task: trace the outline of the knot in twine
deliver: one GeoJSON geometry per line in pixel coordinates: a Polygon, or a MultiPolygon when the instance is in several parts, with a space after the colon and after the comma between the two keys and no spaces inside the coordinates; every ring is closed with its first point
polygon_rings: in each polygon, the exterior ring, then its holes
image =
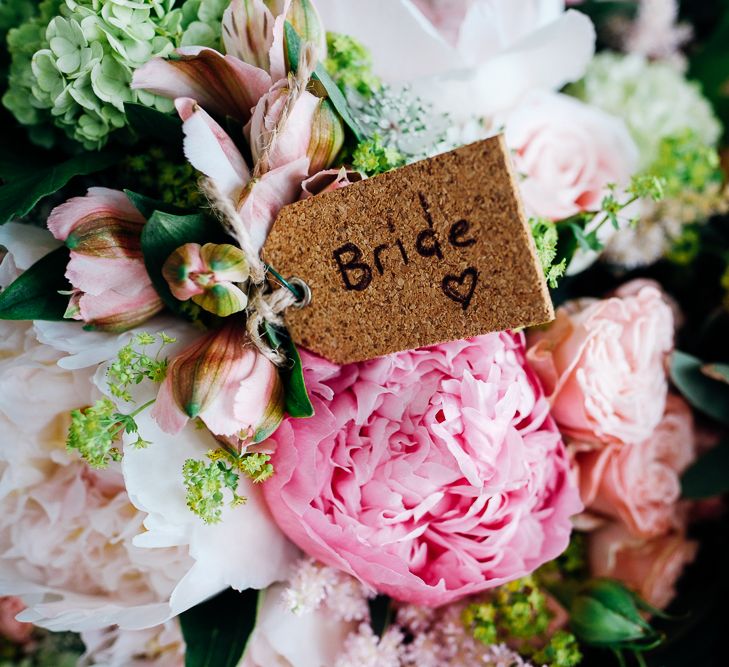
{"type": "MultiPolygon", "coordinates": [[[[277,349],[272,349],[266,342],[260,332],[265,323],[280,326],[284,325],[283,312],[292,305],[300,307],[306,304],[306,297],[298,297],[289,287],[282,287],[274,291],[268,291],[266,281],[267,269],[235,204],[230,198],[223,195],[213,180],[209,178],[201,178],[200,187],[223,226],[236,240],[246,256],[250,271],[247,313],[247,332],[251,341],[264,356],[279,367],[287,363],[287,356],[277,349]]],[[[274,127],[262,136],[263,149],[251,175],[253,183],[269,170],[271,153],[278,137],[282,133],[296,103],[306,90],[309,81],[317,62],[316,49],[312,43],[305,43],[302,47],[296,74],[288,73],[288,89],[282,111],[274,127]]]]}

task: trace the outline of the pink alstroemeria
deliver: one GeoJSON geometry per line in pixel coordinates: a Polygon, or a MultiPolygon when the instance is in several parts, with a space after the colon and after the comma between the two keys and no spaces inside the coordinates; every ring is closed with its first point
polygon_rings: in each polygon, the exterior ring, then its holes
{"type": "Polygon", "coordinates": [[[160,388],[152,413],[162,430],[171,434],[179,433],[190,418],[199,418],[215,436],[234,436],[250,442],[260,442],[271,434],[278,426],[283,416],[283,385],[276,366],[259,352],[248,339],[240,322],[232,321],[220,329],[209,333],[195,342],[170,361],[166,377],[160,388]]]}
{"type": "Polygon", "coordinates": [[[69,248],[71,257],[65,275],[74,288],[66,316],[84,322],[95,329],[118,332],[130,329],[148,319],[161,310],[163,305],[148,276],[142,255],[140,238],[145,219],[122,192],[105,188],[90,188],[86,196],[73,198],[52,210],[48,220],[48,227],[52,234],[69,248]]]}
{"type": "Polygon", "coordinates": [[[191,299],[205,310],[223,318],[245,309],[249,298],[239,285],[246,282],[249,276],[249,268],[245,254],[239,247],[228,244],[207,243],[202,246],[196,243],[187,243],[176,249],[165,262],[162,268],[162,273],[176,299],[183,301],[191,299]]]}

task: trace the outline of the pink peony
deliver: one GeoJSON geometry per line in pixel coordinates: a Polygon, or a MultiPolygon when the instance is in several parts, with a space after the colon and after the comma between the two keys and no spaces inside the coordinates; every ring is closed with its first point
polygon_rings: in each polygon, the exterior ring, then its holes
{"type": "Polygon", "coordinates": [[[681,529],[653,539],[641,539],[631,535],[621,524],[613,523],[590,535],[588,546],[590,569],[594,576],[616,578],[637,591],[640,596],[650,604],[659,608],[665,608],[675,596],[675,585],[686,565],[693,561],[698,546],[695,542],[687,540],[681,529]]]}
{"type": "Polygon", "coordinates": [[[90,188],[86,196],[73,198],[53,210],[48,220],[48,228],[57,239],[64,241],[72,253],[65,275],[74,288],[66,316],[83,321],[94,328],[109,331],[123,331],[138,325],[160,311],[163,305],[148,276],[142,255],[140,238],[145,219],[130,202],[123,192],[104,188],[90,188]]]}
{"type": "Polygon", "coordinates": [[[634,535],[649,537],[666,533],[675,524],[677,504],[680,494],[679,476],[695,458],[695,445],[691,409],[679,396],[669,395],[665,415],[651,436],[641,443],[629,444],[613,443],[600,450],[578,452],[574,458],[579,474],[581,496],[588,510],[604,516],[621,519],[634,535]]]}
{"type": "Polygon", "coordinates": [[[265,497],[277,523],[290,538],[312,557],[348,572],[375,589],[407,602],[436,606],[522,576],[561,553],[568,541],[571,528],[569,517],[582,508],[570,475],[565,450],[536,378],[525,365],[522,335],[496,333],[340,367],[306,352],[301,356],[316,415],[308,420],[286,420],[273,437],[275,474],[264,486],[265,497]]]}
{"type": "Polygon", "coordinates": [[[663,416],[668,388],[665,367],[666,358],[673,346],[673,315],[658,289],[647,285],[633,295],[617,296],[602,300],[583,300],[569,303],[558,309],[555,321],[548,327],[530,332],[527,358],[540,379],[552,406],[552,414],[563,433],[584,443],[639,442],[649,438],[663,416]]]}
{"type": "Polygon", "coordinates": [[[20,598],[13,596],[4,596],[0,598],[0,638],[3,638],[15,644],[23,644],[29,641],[33,632],[33,625],[29,623],[16,620],[16,616],[27,607],[20,598]]]}
{"type": "Polygon", "coordinates": [[[505,136],[508,146],[512,149],[515,166],[518,172],[525,175],[520,189],[529,214],[556,220],[566,218],[581,211],[598,210],[608,184],[626,185],[637,167],[638,153],[636,146],[622,121],[566,95],[540,92],[529,96],[505,118],[505,136]]]}

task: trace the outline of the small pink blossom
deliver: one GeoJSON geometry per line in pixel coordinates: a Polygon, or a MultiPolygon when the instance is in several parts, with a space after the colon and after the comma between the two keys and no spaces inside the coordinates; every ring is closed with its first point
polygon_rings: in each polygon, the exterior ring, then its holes
{"type": "Polygon", "coordinates": [[[108,331],[124,331],[140,324],[161,310],[163,305],[147,274],[141,249],[141,231],[146,221],[123,192],[104,188],[90,188],[85,197],[76,197],[53,209],[48,219],[48,228],[57,239],[64,241],[72,253],[66,272],[66,277],[75,289],[66,316],[83,321],[93,328],[108,331]]]}
{"type": "Polygon", "coordinates": [[[275,475],[263,485],[266,499],[278,526],[310,556],[355,576],[375,590],[412,603],[435,606],[519,578],[563,552],[572,527],[568,518],[582,509],[561,439],[551,419],[539,383],[525,365],[522,336],[500,333],[425,348],[340,367],[308,353],[301,354],[306,380],[316,413],[310,419],[285,421],[273,437],[275,475]]]}
{"type": "Polygon", "coordinates": [[[530,331],[528,361],[540,378],[551,405],[551,412],[563,433],[576,440],[598,446],[608,443],[638,443],[650,437],[663,416],[668,388],[665,364],[673,345],[674,322],[672,312],[659,290],[652,286],[644,286],[635,293],[600,300],[588,299],[570,302],[558,309],[555,321],[547,327],[530,331]]]}

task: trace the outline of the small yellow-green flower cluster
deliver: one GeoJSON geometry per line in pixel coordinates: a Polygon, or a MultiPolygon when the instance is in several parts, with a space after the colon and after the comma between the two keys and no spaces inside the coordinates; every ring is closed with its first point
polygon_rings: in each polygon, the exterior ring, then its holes
{"type": "MultiPolygon", "coordinates": [[[[222,13],[227,5],[226,0],[188,0],[176,7],[176,0],[43,0],[36,15],[8,34],[8,46],[12,57],[8,89],[2,102],[22,124],[33,126],[54,124],[89,149],[99,148],[105,143],[110,132],[127,124],[123,103],[136,102],[165,111],[172,111],[172,102],[144,91],[133,91],[129,85],[134,71],[155,56],[166,56],[177,46],[191,44],[214,46],[219,42],[222,13]]],[[[49,145],[53,142],[53,134],[36,132],[31,135],[38,142],[49,145]]]]}
{"type": "Polygon", "coordinates": [[[462,621],[478,641],[488,645],[506,642],[517,643],[519,652],[532,659],[538,664],[553,667],[573,667],[579,664],[582,656],[574,636],[564,631],[555,632],[551,637],[547,637],[547,631],[552,615],[547,606],[547,598],[540,588],[534,576],[528,576],[497,588],[484,600],[470,604],[463,612],[462,621]]]}
{"type": "Polygon", "coordinates": [[[368,97],[381,86],[380,80],[372,71],[372,60],[369,51],[359,42],[350,36],[337,33],[327,32],[327,58],[325,62],[325,68],[344,92],[349,88],[355,90],[361,95],[368,97]]]}
{"type": "MultiPolygon", "coordinates": [[[[67,449],[77,452],[91,467],[104,468],[111,462],[121,460],[121,452],[118,446],[123,433],[134,434],[139,432],[135,417],[153,403],[154,399],[144,404],[129,414],[119,412],[114,402],[107,398],[102,398],[92,406],[71,411],[71,423],[67,437],[67,449]]],[[[175,340],[162,333],[155,335],[142,333],[135,336],[134,341],[122,347],[107,372],[107,384],[111,395],[125,402],[132,402],[132,397],[129,388],[146,380],[159,383],[164,379],[167,368],[167,359],[159,357],[162,349],[175,340]],[[143,349],[158,342],[159,347],[154,357],[147,354],[143,349]]],[[[139,436],[133,445],[141,449],[150,444],[139,436]]]]}
{"type": "Polygon", "coordinates": [[[186,503],[190,510],[209,524],[218,523],[222,518],[222,510],[225,504],[226,488],[230,493],[230,505],[235,506],[245,503],[247,499],[237,493],[241,473],[247,476],[255,483],[263,482],[275,472],[270,462],[270,455],[258,452],[235,453],[227,449],[220,448],[207,453],[210,463],[193,459],[186,460],[183,466],[183,476],[186,489],[186,503]]]}

